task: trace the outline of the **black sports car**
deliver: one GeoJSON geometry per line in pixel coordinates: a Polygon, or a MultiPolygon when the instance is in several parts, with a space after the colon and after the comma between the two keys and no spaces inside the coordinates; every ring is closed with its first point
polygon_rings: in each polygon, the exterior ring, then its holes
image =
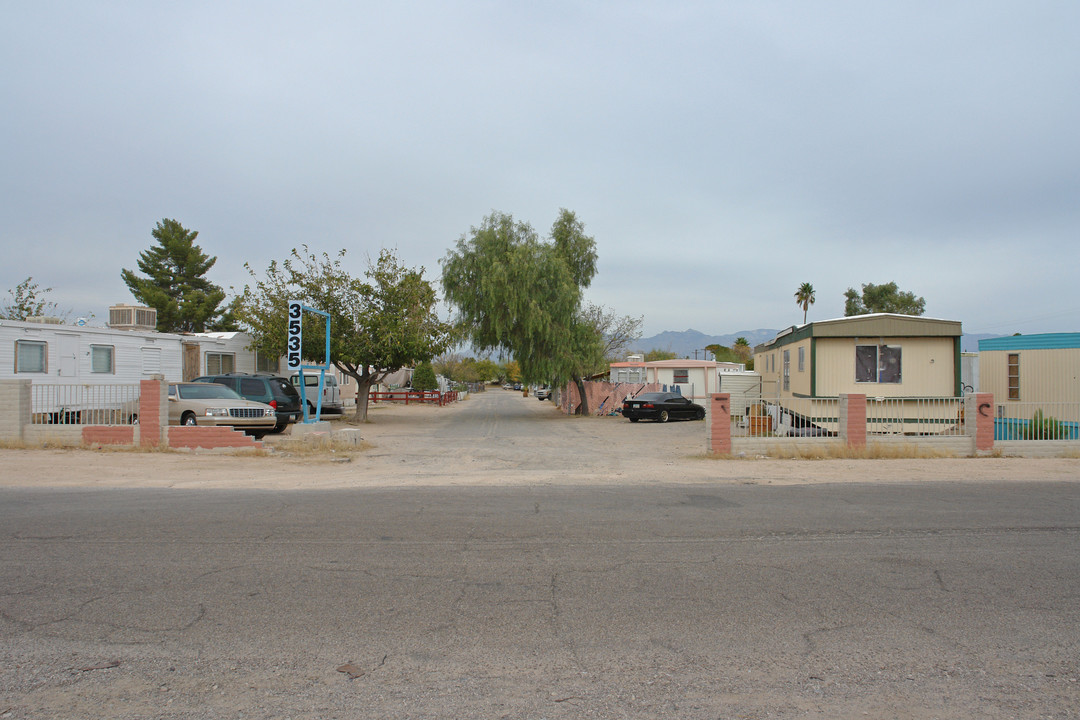
{"type": "Polygon", "coordinates": [[[621,414],[632,422],[636,422],[641,419],[651,419],[660,422],[666,422],[670,419],[678,419],[701,420],[705,418],[705,409],[677,393],[646,393],[625,399],[622,406],[621,414]]]}

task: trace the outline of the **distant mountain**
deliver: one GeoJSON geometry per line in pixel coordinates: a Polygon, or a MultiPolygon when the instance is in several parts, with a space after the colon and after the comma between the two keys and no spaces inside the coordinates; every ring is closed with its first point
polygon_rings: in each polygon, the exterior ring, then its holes
{"type": "MultiPolygon", "coordinates": [[[[651,337],[639,339],[633,343],[634,352],[641,354],[656,349],[674,352],[679,358],[694,358],[696,350],[698,359],[704,359],[704,349],[706,345],[717,344],[731,348],[738,337],[745,337],[752,348],[759,344],[773,339],[779,330],[771,329],[744,330],[736,333],[721,335],[707,335],[697,330],[689,329],[681,332],[665,331],[651,337]]],[[[978,352],[978,340],[1001,336],[998,334],[965,334],[961,341],[962,352],[978,352]]]]}
{"type": "Polygon", "coordinates": [[[690,329],[681,332],[665,331],[651,337],[638,339],[632,346],[640,354],[656,349],[673,352],[679,357],[693,358],[696,350],[700,359],[704,359],[704,349],[706,345],[717,344],[728,347],[733,346],[737,338],[745,336],[751,347],[774,338],[778,331],[773,329],[744,330],[731,334],[711,336],[696,330],[690,329]]]}

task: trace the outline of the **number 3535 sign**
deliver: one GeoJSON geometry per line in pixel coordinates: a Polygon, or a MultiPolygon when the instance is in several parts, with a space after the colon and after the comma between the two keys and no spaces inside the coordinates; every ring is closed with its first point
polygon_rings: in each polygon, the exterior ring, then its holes
{"type": "Polygon", "coordinates": [[[302,360],[302,323],[301,319],[303,307],[299,301],[290,300],[288,304],[287,362],[289,370],[299,370],[302,360]]]}

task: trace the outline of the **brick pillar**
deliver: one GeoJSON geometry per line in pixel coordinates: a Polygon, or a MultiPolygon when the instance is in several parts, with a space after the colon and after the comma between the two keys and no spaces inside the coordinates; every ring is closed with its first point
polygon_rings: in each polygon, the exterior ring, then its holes
{"type": "Polygon", "coordinates": [[[839,397],[840,401],[839,416],[839,434],[842,441],[849,447],[865,447],[867,442],[866,433],[866,422],[867,418],[866,403],[866,394],[841,394],[839,397]]]}
{"type": "Polygon", "coordinates": [[[993,450],[995,433],[994,420],[995,410],[993,393],[976,393],[968,397],[965,409],[965,415],[968,432],[971,433],[972,424],[974,426],[975,448],[977,452],[988,452],[993,450]],[[974,418],[973,423],[966,418],[974,418]]]}
{"type": "Polygon", "coordinates": [[[162,375],[156,375],[148,380],[141,380],[140,385],[139,416],[139,444],[143,447],[150,447],[167,444],[166,434],[168,426],[167,395],[167,385],[162,375]]]}
{"type": "Polygon", "coordinates": [[[732,449],[731,431],[730,400],[730,393],[716,393],[711,395],[709,411],[707,415],[707,449],[708,453],[730,454],[732,449]]]}

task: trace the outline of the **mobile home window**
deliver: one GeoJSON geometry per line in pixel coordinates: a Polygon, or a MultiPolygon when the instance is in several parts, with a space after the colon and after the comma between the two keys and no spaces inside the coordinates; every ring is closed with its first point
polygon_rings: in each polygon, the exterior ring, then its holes
{"type": "Polygon", "coordinates": [[[256,349],[255,354],[256,368],[256,372],[262,372],[279,373],[279,357],[271,357],[271,354],[265,353],[259,349],[256,349]]]}
{"type": "Polygon", "coordinates": [[[19,373],[46,373],[47,343],[39,341],[16,340],[16,358],[14,372],[19,373]]]}
{"type": "Polygon", "coordinates": [[[785,350],[783,353],[783,391],[790,391],[790,350],[785,350]]]}
{"type": "Polygon", "coordinates": [[[235,361],[234,354],[230,353],[224,353],[206,352],[206,374],[210,375],[234,373],[235,369],[235,361]]]}
{"type": "Polygon", "coordinates": [[[114,373],[114,347],[102,345],[90,345],[91,359],[91,373],[114,373]]]}
{"type": "Polygon", "coordinates": [[[890,346],[884,345],[876,346],[856,345],[856,383],[865,383],[900,384],[902,379],[901,368],[901,348],[897,346],[890,346]]]}
{"type": "Polygon", "coordinates": [[[1008,399],[1013,400],[1020,400],[1020,381],[1019,354],[1008,354],[1007,363],[1008,393],[1008,399]]]}
{"type": "Polygon", "coordinates": [[[805,372],[805,347],[798,347],[798,372],[805,372]]]}
{"type": "Polygon", "coordinates": [[[689,383],[688,369],[675,369],[673,372],[673,382],[676,384],[685,384],[689,383]]]}

